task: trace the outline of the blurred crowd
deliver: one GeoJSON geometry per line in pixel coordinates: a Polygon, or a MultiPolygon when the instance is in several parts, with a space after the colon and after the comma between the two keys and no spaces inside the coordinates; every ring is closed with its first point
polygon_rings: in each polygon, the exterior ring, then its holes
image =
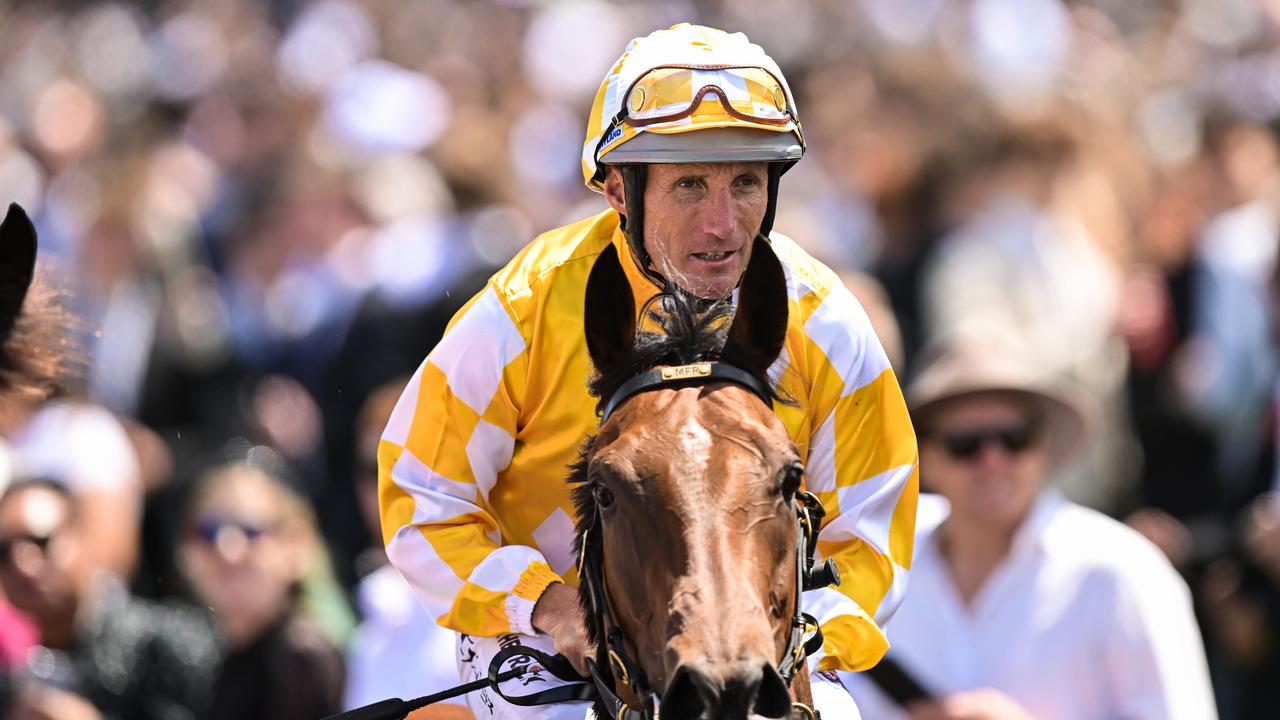
{"type": "MultiPolygon", "coordinates": [[[[1076,384],[1100,439],[1055,483],[1069,498],[1125,521],[1156,544],[1191,585],[1222,718],[1259,718],[1280,705],[1280,500],[1275,450],[1280,434],[1280,283],[1280,3],[1275,0],[660,0],[656,2],[393,0],[0,0],[0,203],[20,202],[40,231],[41,275],[73,313],[74,370],[52,401],[4,404],[0,483],[24,484],[5,504],[75,524],[80,549],[63,584],[33,590],[57,618],[55,596],[137,608],[142,625],[184,622],[182,601],[215,608],[216,628],[188,622],[180,664],[214,685],[175,691],[211,717],[316,717],[354,703],[438,688],[390,689],[390,675],[451,659],[451,648],[393,642],[416,608],[385,567],[376,512],[376,439],[406,378],[436,342],[453,312],[536,233],[605,208],[583,185],[579,162],[587,111],[599,82],[628,39],[685,19],[747,33],[787,72],[808,140],[808,157],[785,176],[775,227],[841,272],[871,314],[900,376],[909,379],[931,345],[952,337],[1014,336],[1038,363],[1076,384]],[[305,707],[301,678],[330,694],[305,707]]],[[[51,627],[0,602],[0,662],[9,699],[31,687],[76,688],[51,627]]],[[[60,557],[47,535],[42,546],[3,546],[5,577],[60,557]]],[[[119,657],[95,657],[100,685],[125,688],[119,657]]],[[[56,701],[21,700],[29,717],[95,717],[47,709],[56,701]]],[[[132,709],[116,717],[197,717],[178,711],[132,709]]]]}

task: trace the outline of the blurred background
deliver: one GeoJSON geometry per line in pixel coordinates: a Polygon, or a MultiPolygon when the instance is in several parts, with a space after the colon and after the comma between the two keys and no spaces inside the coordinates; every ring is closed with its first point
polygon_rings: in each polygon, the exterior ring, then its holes
{"type": "Polygon", "coordinates": [[[307,614],[339,651],[348,649],[360,618],[379,611],[358,584],[383,563],[371,505],[377,436],[399,387],[435,343],[454,310],[535,234],[606,207],[582,182],[579,160],[590,100],[628,39],[686,19],[748,34],[780,63],[796,95],[809,153],[784,181],[776,227],[843,274],[871,313],[900,376],[909,378],[923,347],[956,333],[1017,332],[1044,365],[1079,383],[1105,433],[1078,469],[1060,481],[1068,496],[1130,523],[1160,545],[1195,593],[1223,718],[1257,717],[1254,708],[1280,707],[1280,521],[1274,453],[1278,430],[1276,259],[1280,225],[1280,2],[1273,0],[759,0],[665,2],[392,0],[211,0],[119,2],[0,0],[0,202],[20,202],[37,222],[44,273],[79,318],[80,370],[60,399],[5,420],[7,475],[52,477],[80,494],[101,564],[126,578],[135,595],[158,599],[199,595],[204,564],[177,551],[192,534],[192,488],[230,462],[268,474],[305,520],[288,570],[290,612],[307,614]]]}

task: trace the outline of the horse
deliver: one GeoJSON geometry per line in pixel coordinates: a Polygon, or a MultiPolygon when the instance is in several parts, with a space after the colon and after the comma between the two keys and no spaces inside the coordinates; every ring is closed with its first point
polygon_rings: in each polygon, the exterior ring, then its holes
{"type": "Polygon", "coordinates": [[[788,302],[784,270],[765,240],[758,239],[740,285],[737,307],[727,300],[709,304],[670,286],[641,314],[661,330],[639,332],[633,293],[612,246],[598,258],[588,281],[584,310],[585,335],[596,373],[589,385],[602,419],[595,435],[587,438],[569,477],[576,511],[581,602],[595,654],[588,662],[600,691],[596,717],[650,717],[656,697],[663,718],[745,719],[749,716],[813,718],[803,636],[817,626],[798,611],[817,524],[808,513],[821,511],[814,498],[801,490],[804,468],[798,451],[771,406],[780,399],[767,374],[782,349],[787,329],[788,302]],[[808,532],[797,532],[797,517],[808,532]]]}

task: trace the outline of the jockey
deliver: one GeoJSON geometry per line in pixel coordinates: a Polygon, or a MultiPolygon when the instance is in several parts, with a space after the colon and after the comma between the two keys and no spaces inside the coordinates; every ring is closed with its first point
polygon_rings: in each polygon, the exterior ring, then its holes
{"type": "MultiPolygon", "coordinates": [[[[832,670],[863,670],[877,663],[888,645],[881,627],[903,598],[910,566],[918,489],[916,442],[899,385],[860,305],[832,272],[772,228],[780,176],[803,155],[805,144],[792,95],[776,63],[744,36],[682,23],[632,41],[604,79],[592,108],[581,160],[586,184],[604,195],[610,209],[536,237],[460,311],[404,391],[379,447],[380,503],[387,554],[440,625],[456,631],[463,681],[483,677],[489,657],[513,642],[564,653],[580,669],[589,650],[575,589],[574,516],[566,470],[598,422],[586,385],[592,371],[582,325],[586,281],[597,256],[614,245],[639,307],[670,283],[707,300],[732,296],[758,236],[768,239],[755,250],[775,252],[787,275],[790,318],[784,350],[769,374],[783,395],[796,400],[776,410],[807,466],[806,485],[827,509],[818,547],[821,557],[834,559],[843,583],[804,594],[803,606],[821,622],[826,644],[810,661],[816,703],[833,717],[858,717],[832,670]]],[[[520,709],[489,693],[472,693],[471,708],[481,718],[582,718],[583,704],[520,709]]]]}

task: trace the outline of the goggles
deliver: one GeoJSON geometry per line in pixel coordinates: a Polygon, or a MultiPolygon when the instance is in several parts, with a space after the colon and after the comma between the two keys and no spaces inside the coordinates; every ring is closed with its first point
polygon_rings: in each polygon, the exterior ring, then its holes
{"type": "Polygon", "coordinates": [[[724,114],[740,120],[782,126],[795,121],[786,93],[780,81],[765,69],[757,67],[708,66],[704,67],[660,66],[649,71],[636,80],[628,90],[622,109],[622,121],[636,128],[683,119],[694,114],[708,95],[715,95],[724,114]]]}
{"type": "Polygon", "coordinates": [[[622,125],[637,129],[666,124],[721,126],[744,124],[775,128],[779,131],[793,128],[799,136],[799,123],[782,82],[765,68],[752,66],[659,66],[648,71],[635,80],[625,94],[621,108],[605,129],[596,150],[597,158],[604,148],[621,137],[619,130],[622,125]],[[712,96],[718,103],[703,103],[712,96]]]}

